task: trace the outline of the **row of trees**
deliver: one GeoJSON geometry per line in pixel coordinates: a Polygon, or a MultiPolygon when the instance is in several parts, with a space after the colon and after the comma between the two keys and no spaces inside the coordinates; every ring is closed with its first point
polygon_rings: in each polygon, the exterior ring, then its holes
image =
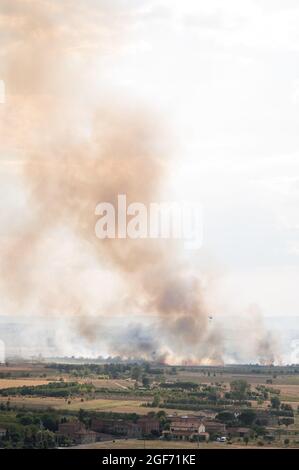
{"type": "Polygon", "coordinates": [[[51,382],[45,385],[31,386],[26,386],[3,389],[0,390],[0,395],[5,396],[9,396],[20,395],[24,396],[29,395],[45,396],[50,397],[67,397],[71,395],[81,395],[85,393],[90,393],[96,388],[91,384],[82,384],[75,382],[51,382]]]}

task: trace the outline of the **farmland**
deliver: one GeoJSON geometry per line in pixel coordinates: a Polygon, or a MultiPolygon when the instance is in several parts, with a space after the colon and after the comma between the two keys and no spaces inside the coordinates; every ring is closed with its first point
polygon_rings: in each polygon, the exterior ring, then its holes
{"type": "Polygon", "coordinates": [[[32,379],[25,378],[21,379],[0,379],[0,390],[2,389],[19,387],[28,386],[33,386],[44,385],[48,384],[48,380],[36,379],[32,379]]]}
{"type": "MultiPolygon", "coordinates": [[[[46,409],[50,407],[57,410],[75,410],[79,411],[81,409],[95,411],[102,411],[126,413],[135,413],[144,414],[148,413],[148,409],[142,406],[143,401],[133,400],[122,400],[96,399],[84,401],[83,402],[78,398],[73,398],[68,404],[68,401],[60,398],[42,397],[27,397],[23,398],[19,397],[9,397],[10,406],[13,406],[31,409],[32,408],[37,409],[42,408],[46,409]]],[[[7,403],[7,398],[1,397],[0,399],[0,403],[7,403]]]]}
{"type": "Polygon", "coordinates": [[[101,448],[130,448],[127,446],[154,448],[185,448],[226,446],[231,448],[278,447],[299,447],[299,368],[292,366],[281,367],[252,365],[207,367],[169,366],[161,364],[135,363],[71,363],[61,363],[34,363],[10,364],[0,367],[0,427],[7,430],[2,442],[3,447],[25,447],[45,445],[49,447],[79,445],[101,448]],[[210,422],[223,431],[209,430],[207,442],[194,442],[194,436],[181,440],[172,429],[172,420],[193,417],[206,424],[208,430],[210,422]],[[82,444],[76,433],[64,435],[59,430],[66,423],[84,430],[90,437],[97,435],[96,442],[82,444]],[[156,431],[146,435],[146,440],[132,438],[131,434],[142,436],[144,431],[137,424],[142,417],[156,424],[156,431]],[[227,436],[227,442],[220,444],[215,441],[222,432],[227,436]],[[246,435],[238,434],[238,429],[245,430],[246,435]],[[40,431],[41,422],[44,430],[40,431]]]}

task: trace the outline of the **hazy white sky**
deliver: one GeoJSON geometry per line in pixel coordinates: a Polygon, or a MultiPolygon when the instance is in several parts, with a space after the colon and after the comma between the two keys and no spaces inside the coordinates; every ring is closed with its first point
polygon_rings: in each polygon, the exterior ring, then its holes
{"type": "Polygon", "coordinates": [[[299,152],[299,62],[299,3],[291,0],[199,1],[156,1],[134,2],[140,6],[130,31],[131,42],[111,68],[107,66],[107,76],[121,89],[136,96],[160,111],[175,136],[177,165],[175,175],[179,190],[186,199],[201,200],[205,215],[205,248],[223,271],[222,288],[236,306],[249,302],[257,302],[266,315],[298,315],[299,301],[296,287],[299,281],[299,152]]]}
{"type": "MultiPolygon", "coordinates": [[[[170,177],[179,197],[200,201],[204,209],[204,251],[218,267],[220,274],[219,289],[235,308],[255,302],[266,315],[298,315],[299,301],[297,290],[299,283],[299,75],[299,5],[297,0],[159,0],[90,0],[83,3],[86,10],[106,6],[112,16],[121,17],[126,23],[126,39],[118,50],[109,53],[109,48],[101,58],[93,80],[101,87],[113,89],[116,96],[134,97],[161,117],[173,141],[173,171],[170,177]]],[[[1,167],[2,177],[0,191],[2,218],[2,233],[15,218],[11,216],[16,206],[21,212],[23,201],[18,185],[13,186],[7,176],[6,162],[1,167]]],[[[91,33],[97,28],[96,18],[90,26],[91,33]]]]}
{"type": "Polygon", "coordinates": [[[116,1],[111,4],[126,14],[130,23],[128,30],[129,39],[116,57],[107,55],[101,79],[110,83],[121,93],[136,97],[160,113],[174,136],[176,164],[173,175],[175,187],[184,199],[200,200],[204,207],[205,239],[204,250],[208,252],[223,273],[219,287],[237,308],[245,303],[257,302],[266,315],[298,315],[299,301],[296,287],[299,282],[299,211],[299,136],[298,132],[299,104],[299,4],[294,0],[212,0],[208,1],[148,0],[144,1],[116,1]]]}

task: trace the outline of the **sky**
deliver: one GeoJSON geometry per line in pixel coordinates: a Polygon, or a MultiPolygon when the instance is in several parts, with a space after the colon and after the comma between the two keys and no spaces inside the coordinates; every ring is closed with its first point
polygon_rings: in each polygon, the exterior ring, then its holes
{"type": "MultiPolygon", "coordinates": [[[[59,89],[60,82],[47,84],[47,61],[52,68],[63,66],[53,52],[48,57],[43,46],[66,37],[68,53],[71,58],[65,69],[69,75],[67,103],[76,103],[67,117],[82,134],[90,132],[80,121],[85,121],[77,110],[83,102],[87,114],[95,97],[104,102],[108,96],[116,102],[144,108],[157,117],[171,155],[165,190],[172,200],[198,202],[203,208],[204,239],[202,249],[193,256],[213,277],[214,310],[229,315],[237,315],[255,303],[265,317],[298,317],[299,303],[297,288],[299,281],[299,46],[299,6],[297,0],[189,0],[185,2],[177,0],[77,0],[75,8],[70,0],[50,2],[46,0],[36,2],[37,7],[41,6],[41,31],[47,27],[47,10],[57,26],[54,36],[40,34],[45,42],[33,47],[30,41],[24,46],[29,55],[45,56],[43,74],[34,74],[34,82],[21,81],[32,65],[20,56],[19,69],[13,76],[18,91],[13,91],[1,63],[7,62],[14,49],[23,46],[22,25],[34,29],[37,25],[22,22],[32,1],[4,0],[0,10],[0,78],[4,80],[7,92],[5,103],[0,104],[0,130],[2,137],[0,144],[0,235],[4,247],[7,240],[17,234],[23,220],[31,217],[27,204],[28,196],[20,178],[20,160],[18,155],[26,145],[30,130],[23,119],[21,137],[13,149],[7,135],[14,134],[14,125],[8,130],[5,114],[18,93],[49,95],[59,89]]],[[[57,266],[71,258],[72,235],[64,232],[55,260],[57,266]]],[[[8,313],[10,304],[2,294],[1,309],[3,314],[8,313]]],[[[116,280],[107,275],[106,280],[109,289],[116,288],[116,280]]],[[[82,274],[81,282],[90,282],[90,275],[82,274]]],[[[48,277],[55,278],[55,266],[48,277]]],[[[95,269],[91,261],[88,272],[95,269]]],[[[34,151],[34,137],[30,142],[34,151]]],[[[50,242],[55,244],[55,235],[50,242]]]]}
{"type": "Polygon", "coordinates": [[[221,289],[232,299],[237,310],[244,302],[257,302],[265,315],[298,315],[299,300],[296,289],[299,279],[298,261],[299,197],[298,123],[299,113],[299,70],[298,66],[299,40],[298,26],[299,8],[297,1],[213,1],[180,1],[136,2],[140,8],[134,19],[131,35],[132,42],[112,68],[107,70],[108,77],[120,88],[159,109],[174,137],[176,165],[173,176],[176,187],[184,199],[202,202],[204,212],[204,248],[219,268],[221,289]]]}

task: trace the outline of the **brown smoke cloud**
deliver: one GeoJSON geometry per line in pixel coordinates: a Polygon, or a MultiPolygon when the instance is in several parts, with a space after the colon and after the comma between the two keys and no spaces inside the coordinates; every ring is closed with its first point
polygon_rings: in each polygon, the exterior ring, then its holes
{"type": "Polygon", "coordinates": [[[246,323],[243,327],[252,334],[252,349],[255,354],[257,358],[259,363],[263,365],[269,365],[275,363],[280,362],[279,345],[278,341],[275,335],[270,331],[266,327],[263,320],[263,316],[259,306],[255,304],[251,304],[248,308],[246,314],[246,323]]]}
{"type": "MultiPolygon", "coordinates": [[[[207,331],[207,314],[199,281],[182,266],[171,243],[145,240],[97,240],[94,231],[95,222],[94,209],[99,201],[111,202],[116,206],[117,194],[126,194],[128,203],[135,201],[147,203],[159,199],[159,192],[165,177],[168,155],[163,134],[151,116],[136,106],[117,104],[112,100],[93,103],[82,98],[88,84],[88,74],[82,73],[82,64],[91,65],[92,47],[99,38],[105,44],[107,21],[113,31],[116,25],[107,15],[106,2],[96,2],[97,19],[101,20],[90,35],[89,24],[96,25],[88,14],[78,21],[84,11],[83,2],[72,11],[70,2],[61,2],[61,9],[56,2],[15,2],[14,8],[5,1],[2,10],[2,20],[8,23],[8,50],[5,60],[4,77],[7,84],[9,105],[1,124],[7,129],[5,143],[10,150],[19,151],[24,184],[29,194],[29,202],[32,212],[29,222],[23,225],[21,232],[2,251],[2,276],[7,291],[18,305],[23,302],[30,304],[32,297],[38,298],[41,309],[71,314],[76,317],[81,334],[93,341],[97,340],[93,323],[101,320],[89,316],[83,293],[71,291],[78,286],[70,273],[67,290],[51,296],[51,287],[40,279],[38,283],[28,266],[41,264],[39,246],[57,226],[67,226],[81,239],[85,241],[100,263],[106,262],[113,269],[119,271],[128,288],[128,295],[121,307],[126,314],[129,307],[142,305],[142,314],[155,314],[163,338],[167,338],[162,331],[167,330],[173,350],[149,333],[146,341],[139,341],[136,328],[132,328],[131,345],[120,347],[123,355],[142,352],[146,356],[169,353],[174,357],[199,361],[199,345],[207,331]],[[66,13],[70,24],[63,22],[66,13]]],[[[118,351],[117,344],[110,344],[113,353],[118,351]]]]}
{"type": "Polygon", "coordinates": [[[5,294],[11,298],[17,309],[24,305],[29,310],[34,302],[42,313],[74,316],[77,327],[84,338],[93,343],[103,340],[101,296],[102,286],[95,286],[92,301],[87,300],[85,289],[79,283],[77,274],[80,266],[68,269],[65,277],[58,270],[49,275],[52,261],[44,243],[54,238],[57,231],[64,229],[63,238],[71,233],[78,241],[80,248],[92,262],[115,272],[126,286],[126,297],[119,299],[113,299],[115,294],[111,292],[111,309],[119,308],[126,319],[134,308],[145,317],[151,317],[150,326],[132,321],[132,327],[122,333],[122,316],[118,321],[119,332],[113,332],[108,340],[110,353],[194,364],[203,362],[216,363],[222,362],[221,334],[212,328],[208,319],[209,308],[206,299],[204,286],[195,270],[182,261],[177,243],[166,241],[134,240],[97,240],[94,230],[96,219],[94,213],[97,203],[103,201],[116,204],[118,194],[126,194],[128,202],[136,201],[146,203],[159,200],[166,176],[170,150],[161,126],[157,119],[134,103],[123,101],[119,102],[97,85],[97,74],[101,73],[101,59],[106,53],[113,54],[120,46],[120,34],[124,38],[131,21],[130,11],[112,10],[107,1],[86,2],[19,1],[2,1],[0,21],[4,31],[5,46],[1,73],[7,85],[7,103],[1,113],[2,142],[1,150],[19,170],[30,213],[16,233],[4,240],[1,247],[1,281],[5,294]]]}

